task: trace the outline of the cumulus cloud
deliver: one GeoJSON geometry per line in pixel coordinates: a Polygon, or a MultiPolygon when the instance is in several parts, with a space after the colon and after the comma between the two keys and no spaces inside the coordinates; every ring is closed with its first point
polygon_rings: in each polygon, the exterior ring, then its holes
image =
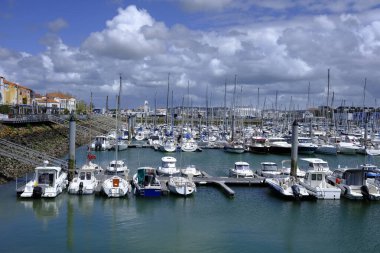
{"type": "MultiPolygon", "coordinates": [[[[232,94],[234,74],[238,75],[238,84],[244,87],[243,101],[249,101],[256,97],[258,87],[262,96],[267,97],[267,105],[273,101],[275,92],[279,91],[279,104],[289,106],[290,96],[294,103],[306,104],[305,97],[310,82],[313,101],[325,101],[327,78],[327,68],[331,69],[331,85],[337,102],[346,98],[354,100],[362,89],[364,77],[368,80],[368,94],[379,94],[380,89],[376,82],[380,79],[380,75],[377,70],[380,65],[380,29],[379,12],[375,10],[362,13],[332,14],[322,14],[294,16],[284,19],[255,22],[223,27],[214,30],[208,29],[192,29],[182,24],[176,24],[169,27],[165,23],[155,20],[145,9],[139,9],[135,6],[119,9],[115,17],[106,22],[104,28],[89,35],[80,46],[69,46],[57,35],[48,35],[42,41],[46,47],[45,51],[35,55],[23,53],[0,47],[1,73],[9,79],[28,85],[42,93],[56,89],[72,91],[81,98],[89,97],[89,92],[93,91],[96,105],[104,104],[105,96],[109,94],[111,101],[118,92],[118,75],[122,73],[124,101],[129,106],[138,106],[145,100],[152,102],[157,95],[158,105],[165,105],[167,78],[170,71],[170,86],[175,95],[174,102],[180,104],[183,96],[187,95],[187,84],[190,83],[190,96],[194,105],[204,105],[206,86],[213,94],[214,105],[222,104],[224,96],[224,83],[227,79],[229,98],[232,94]]],[[[266,8],[276,9],[277,1],[266,2],[266,8]]],[[[292,8],[293,2],[283,1],[287,8],[292,8]]],[[[260,4],[254,1],[245,1],[246,5],[260,4]]],[[[223,8],[229,6],[230,2],[226,1],[223,8]]]]}
{"type": "Polygon", "coordinates": [[[164,24],[155,21],[146,10],[138,10],[137,7],[132,5],[124,9],[118,8],[118,15],[106,22],[106,29],[100,32],[94,32],[86,40],[83,45],[83,49],[87,50],[94,54],[121,59],[136,59],[156,54],[161,52],[164,50],[165,46],[160,39],[165,36],[166,28],[164,24]]]}

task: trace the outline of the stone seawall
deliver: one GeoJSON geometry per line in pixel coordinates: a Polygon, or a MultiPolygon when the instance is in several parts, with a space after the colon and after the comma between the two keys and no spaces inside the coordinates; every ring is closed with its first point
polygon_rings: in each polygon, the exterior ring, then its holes
{"type": "MultiPolygon", "coordinates": [[[[15,127],[0,124],[0,138],[2,138],[15,143],[26,146],[40,152],[46,153],[55,157],[60,158],[64,156],[68,153],[69,141],[68,142],[69,129],[59,125],[51,124],[28,125],[15,127]]],[[[5,183],[19,177],[23,176],[27,173],[34,171],[34,166],[24,164],[16,160],[1,156],[0,157],[0,183],[5,183]]],[[[89,139],[80,138],[77,134],[76,145],[79,146],[89,143],[89,139]]]]}

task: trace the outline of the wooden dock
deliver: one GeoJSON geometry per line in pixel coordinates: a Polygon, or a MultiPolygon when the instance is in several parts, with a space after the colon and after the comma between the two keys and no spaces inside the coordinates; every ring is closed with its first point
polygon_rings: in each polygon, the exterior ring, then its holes
{"type": "MultiPolygon", "coordinates": [[[[196,185],[209,186],[215,186],[221,189],[226,196],[231,197],[235,197],[235,192],[228,186],[246,186],[250,187],[257,186],[264,186],[266,185],[263,177],[256,176],[252,178],[243,178],[221,177],[217,177],[211,176],[205,172],[202,172],[202,177],[195,177],[191,178],[196,185]]],[[[165,177],[159,176],[158,178],[161,183],[161,187],[163,195],[169,195],[169,190],[167,184],[169,177],[165,177]]],[[[108,177],[104,175],[97,175],[97,177],[100,182],[95,190],[95,194],[101,194],[101,182],[105,180],[108,177]]]]}

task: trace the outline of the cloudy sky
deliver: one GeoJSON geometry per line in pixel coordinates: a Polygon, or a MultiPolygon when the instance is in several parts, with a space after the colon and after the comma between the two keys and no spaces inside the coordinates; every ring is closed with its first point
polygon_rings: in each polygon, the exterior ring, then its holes
{"type": "Polygon", "coordinates": [[[120,0],[68,0],[62,1],[40,0],[0,0],[0,76],[31,88],[39,93],[58,91],[68,92],[88,102],[92,91],[96,107],[104,107],[108,94],[111,107],[118,91],[119,75],[123,78],[122,107],[139,107],[146,99],[153,106],[156,97],[157,105],[165,108],[168,78],[174,98],[174,105],[191,102],[195,106],[205,106],[207,89],[210,105],[223,106],[225,86],[227,82],[227,104],[231,104],[236,74],[238,104],[257,107],[273,108],[277,91],[279,108],[327,105],[327,73],[330,68],[330,101],[334,106],[347,105],[362,106],[364,99],[367,106],[380,106],[380,42],[380,1],[372,0],[351,1],[307,0],[143,0],[136,1],[120,0]]]}

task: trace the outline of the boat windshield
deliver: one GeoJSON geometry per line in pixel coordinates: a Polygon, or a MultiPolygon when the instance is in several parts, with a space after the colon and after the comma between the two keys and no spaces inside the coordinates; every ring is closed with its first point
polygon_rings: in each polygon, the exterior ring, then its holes
{"type": "Polygon", "coordinates": [[[250,170],[249,165],[237,165],[236,168],[238,170],[249,170],[249,168],[250,170]]]}
{"type": "Polygon", "coordinates": [[[55,176],[54,172],[38,172],[38,184],[44,184],[46,185],[53,186],[54,182],[54,174],[55,176]]]}
{"type": "Polygon", "coordinates": [[[263,164],[262,166],[262,170],[265,171],[277,171],[277,165],[275,164],[263,164]]]}

